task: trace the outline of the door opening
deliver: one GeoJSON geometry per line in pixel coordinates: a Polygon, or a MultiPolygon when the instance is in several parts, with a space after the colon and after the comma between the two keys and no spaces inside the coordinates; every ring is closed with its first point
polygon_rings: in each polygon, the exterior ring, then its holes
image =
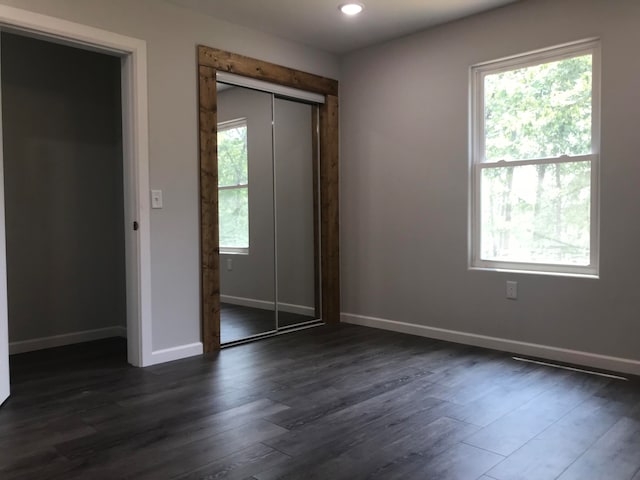
{"type": "MultiPolygon", "coordinates": [[[[122,179],[124,256],[126,311],[127,361],[134,366],[144,366],[153,364],[151,330],[150,243],[148,129],[146,59],[146,43],[141,40],[16,8],[0,5],[0,31],[20,34],[54,43],[115,56],[120,64],[122,156],[122,179]],[[134,230],[134,221],[138,227],[134,230]]],[[[9,353],[6,272],[4,202],[5,198],[4,181],[0,181],[0,404],[9,396],[9,353]]],[[[27,62],[39,63],[40,58],[25,58],[27,62]]],[[[0,172],[4,172],[2,155],[0,153],[0,172]]],[[[42,144],[47,144],[48,139],[42,139],[42,144]]],[[[39,75],[46,75],[48,71],[42,71],[39,75]]]]}
{"type": "MultiPolygon", "coordinates": [[[[9,353],[14,354],[111,337],[126,337],[126,296],[121,82],[121,65],[118,57],[6,32],[0,33],[6,250],[9,324],[9,353]]],[[[126,345],[122,352],[126,362],[126,345]]]]}

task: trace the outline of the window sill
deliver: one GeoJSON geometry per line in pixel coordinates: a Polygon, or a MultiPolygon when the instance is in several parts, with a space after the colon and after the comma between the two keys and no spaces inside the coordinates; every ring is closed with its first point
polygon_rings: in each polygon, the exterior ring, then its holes
{"type": "Polygon", "coordinates": [[[516,274],[528,274],[537,275],[554,276],[589,279],[599,279],[599,274],[577,273],[534,270],[508,268],[490,267],[470,266],[467,270],[474,271],[481,271],[516,274]]]}
{"type": "Polygon", "coordinates": [[[249,250],[247,249],[226,249],[220,248],[219,253],[221,255],[249,255],[249,250]]]}

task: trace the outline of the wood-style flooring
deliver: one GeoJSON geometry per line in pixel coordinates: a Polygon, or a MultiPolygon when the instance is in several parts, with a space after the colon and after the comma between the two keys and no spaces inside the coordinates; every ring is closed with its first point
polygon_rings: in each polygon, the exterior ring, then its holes
{"type": "MultiPolygon", "coordinates": [[[[275,311],[255,308],[225,303],[221,303],[220,319],[221,333],[221,342],[224,344],[247,338],[253,336],[276,331],[276,326],[275,311]]],[[[278,327],[283,328],[290,327],[315,320],[314,316],[307,316],[289,312],[278,311],[278,327]]]]}
{"type": "Polygon", "coordinates": [[[355,326],[343,325],[314,328],[224,350],[210,358],[198,357],[138,370],[125,364],[125,344],[117,339],[12,356],[12,396],[0,410],[0,479],[27,479],[102,480],[125,479],[253,479],[511,480],[518,479],[640,480],[640,385],[637,380],[626,382],[514,361],[508,354],[355,326]]]}

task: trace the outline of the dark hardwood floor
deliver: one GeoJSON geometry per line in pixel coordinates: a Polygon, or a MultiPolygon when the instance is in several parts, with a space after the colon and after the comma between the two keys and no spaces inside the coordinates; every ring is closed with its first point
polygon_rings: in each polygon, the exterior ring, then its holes
{"type": "MultiPolygon", "coordinates": [[[[221,327],[221,340],[222,344],[244,339],[248,337],[273,331],[276,329],[275,312],[270,310],[249,307],[230,304],[225,303],[221,303],[220,321],[221,327]]],[[[288,312],[278,311],[278,323],[280,328],[294,326],[303,323],[315,320],[315,317],[288,312]]]]}
{"type": "Polygon", "coordinates": [[[214,356],[193,358],[143,369],[126,366],[124,342],[116,339],[14,356],[11,360],[13,397],[0,409],[0,479],[22,479],[258,479],[345,479],[496,480],[525,479],[640,480],[640,384],[635,380],[626,382],[514,361],[507,354],[355,326],[322,326],[224,350],[214,356]]]}

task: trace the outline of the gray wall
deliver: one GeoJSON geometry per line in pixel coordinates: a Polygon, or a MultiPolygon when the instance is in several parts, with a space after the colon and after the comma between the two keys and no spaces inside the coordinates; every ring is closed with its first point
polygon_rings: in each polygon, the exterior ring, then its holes
{"type": "Polygon", "coordinates": [[[9,34],[2,33],[2,104],[6,217],[9,324],[10,342],[126,324],[120,90],[120,62],[116,58],[9,34]]]}
{"type": "Polygon", "coordinates": [[[218,91],[218,122],[247,118],[249,170],[249,226],[250,246],[248,255],[237,254],[221,255],[221,294],[255,300],[274,302],[274,234],[274,215],[272,135],[275,140],[276,172],[278,302],[314,308],[313,178],[312,165],[312,107],[306,104],[275,98],[274,111],[274,128],[272,133],[272,111],[271,94],[240,87],[218,91]],[[227,260],[232,262],[232,271],[227,269],[227,260]]]}
{"type": "Polygon", "coordinates": [[[276,98],[274,103],[277,227],[277,244],[278,302],[309,308],[308,314],[313,316],[315,304],[314,292],[315,284],[314,253],[313,176],[312,107],[307,104],[276,98]]]}
{"type": "Polygon", "coordinates": [[[153,332],[153,349],[158,350],[200,341],[200,312],[198,158],[196,44],[202,44],[231,51],[325,76],[338,78],[339,64],[336,56],[174,6],[159,0],[0,0],[1,3],[143,39],[147,42],[148,57],[150,176],[151,187],[164,190],[164,209],[151,212],[151,272],[153,332]]]}
{"type": "Polygon", "coordinates": [[[640,360],[640,296],[638,292],[640,229],[640,169],[638,165],[640,110],[640,65],[634,52],[640,43],[640,1],[544,0],[522,2],[355,53],[344,58],[341,88],[341,169],[341,250],[344,312],[640,360]],[[594,36],[602,38],[601,253],[600,280],[467,270],[469,66],[477,63],[594,36]],[[519,281],[519,299],[514,301],[505,300],[505,280],[519,281]]]}

